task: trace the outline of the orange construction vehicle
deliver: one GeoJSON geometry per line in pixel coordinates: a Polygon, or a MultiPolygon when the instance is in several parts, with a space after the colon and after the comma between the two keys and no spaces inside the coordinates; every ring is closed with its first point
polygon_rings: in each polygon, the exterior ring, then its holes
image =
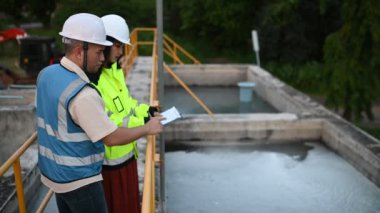
{"type": "Polygon", "coordinates": [[[19,51],[19,58],[18,63],[19,67],[25,71],[26,76],[21,77],[21,76],[16,74],[10,69],[0,63],[0,84],[2,87],[6,87],[11,84],[35,84],[37,76],[40,70],[50,64],[57,63],[62,56],[62,54],[59,50],[56,44],[55,38],[51,37],[29,36],[26,31],[20,28],[12,28],[4,31],[0,31],[0,44],[9,40],[17,39],[20,46],[19,51]]]}

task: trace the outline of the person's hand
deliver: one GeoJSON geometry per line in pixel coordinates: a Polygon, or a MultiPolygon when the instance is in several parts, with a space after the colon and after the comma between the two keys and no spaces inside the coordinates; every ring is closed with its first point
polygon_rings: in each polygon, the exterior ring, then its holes
{"type": "Polygon", "coordinates": [[[148,123],[150,119],[150,118],[155,116],[155,112],[156,114],[159,110],[158,107],[150,106],[149,107],[148,112],[147,110],[148,116],[146,117],[144,117],[144,124],[148,123]]]}
{"type": "Polygon", "coordinates": [[[151,135],[155,135],[161,133],[163,130],[163,126],[160,121],[166,119],[158,113],[155,113],[155,116],[150,118],[149,122],[146,125],[148,130],[148,134],[151,135]]]}
{"type": "Polygon", "coordinates": [[[153,117],[155,113],[159,111],[158,107],[150,106],[149,105],[148,114],[152,117],[153,117]]]}

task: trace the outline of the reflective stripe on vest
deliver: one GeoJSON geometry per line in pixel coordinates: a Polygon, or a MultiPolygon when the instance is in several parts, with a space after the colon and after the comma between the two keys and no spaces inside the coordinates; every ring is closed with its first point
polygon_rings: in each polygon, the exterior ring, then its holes
{"type": "Polygon", "coordinates": [[[58,117],[60,118],[58,121],[58,131],[53,130],[53,129],[50,125],[45,123],[44,119],[40,117],[37,117],[37,123],[38,127],[45,128],[49,135],[53,136],[62,141],[67,142],[80,142],[84,140],[88,140],[87,134],[83,133],[69,133],[67,129],[67,113],[65,107],[64,109],[66,99],[69,94],[70,94],[82,84],[83,84],[83,80],[79,79],[78,79],[70,83],[66,90],[63,92],[59,98],[58,111],[58,117]]]}
{"type": "Polygon", "coordinates": [[[40,170],[42,174],[51,180],[57,183],[66,183],[100,174],[104,156],[104,145],[100,141],[93,143],[85,133],[83,129],[73,122],[68,111],[70,101],[88,84],[82,80],[74,73],[69,71],[60,65],[51,65],[40,72],[37,84],[37,109],[38,135],[39,153],[38,158],[40,170]]]}
{"type": "MultiPolygon", "coordinates": [[[[120,127],[122,126],[131,128],[143,125],[143,118],[137,118],[138,120],[142,120],[142,122],[136,122],[135,113],[135,108],[137,101],[130,97],[128,89],[125,83],[125,80],[123,70],[117,68],[117,63],[114,63],[109,69],[103,68],[102,73],[98,82],[97,88],[100,92],[104,101],[106,109],[105,109],[110,118],[116,125],[120,127]]],[[[138,158],[138,153],[137,148],[135,140],[134,142],[125,145],[108,147],[110,146],[105,146],[105,161],[102,163],[105,165],[117,165],[122,163],[134,156],[136,158],[138,158]]]]}
{"type": "Polygon", "coordinates": [[[41,145],[38,146],[39,154],[46,157],[60,165],[71,166],[87,166],[92,164],[96,162],[102,161],[104,159],[104,155],[103,153],[99,154],[96,154],[84,157],[72,157],[62,156],[55,154],[52,150],[41,145]]]}
{"type": "MultiPolygon", "coordinates": [[[[114,159],[109,159],[105,158],[103,164],[104,165],[114,166],[117,165],[121,164],[125,162],[134,156],[135,153],[131,151],[127,153],[128,154],[122,156],[122,157],[114,159]]],[[[106,148],[107,150],[107,147],[106,148]]]]}

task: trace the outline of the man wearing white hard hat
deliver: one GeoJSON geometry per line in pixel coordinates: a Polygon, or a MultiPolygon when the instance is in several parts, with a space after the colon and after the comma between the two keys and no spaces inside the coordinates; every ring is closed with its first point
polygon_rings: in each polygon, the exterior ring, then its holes
{"type": "MultiPolygon", "coordinates": [[[[128,26],[124,18],[118,15],[112,14],[101,17],[106,31],[107,40],[113,42],[113,46],[107,46],[104,51],[105,59],[100,78],[96,86],[100,92],[105,103],[106,111],[112,121],[118,126],[122,126],[130,128],[144,125],[157,110],[153,107],[146,104],[139,104],[137,100],[132,97],[128,90],[125,80],[124,72],[119,62],[123,55],[124,45],[131,45],[128,26]]],[[[105,146],[105,159],[103,165],[102,174],[104,179],[103,183],[108,209],[112,213],[123,213],[121,212],[135,213],[140,212],[139,188],[138,179],[137,160],[138,156],[137,143],[136,141],[129,144],[121,146],[105,146]]]]}
{"type": "Polygon", "coordinates": [[[163,128],[160,122],[161,116],[153,117],[146,125],[135,128],[129,128],[117,127],[108,117],[104,110],[104,103],[99,93],[91,84],[91,75],[96,74],[104,61],[103,49],[113,44],[106,40],[104,25],[98,16],[86,13],[81,13],[70,16],[66,21],[60,34],[63,38],[65,49],[65,55],[59,64],[51,65],[43,69],[40,73],[37,80],[36,110],[38,126],[39,166],[41,173],[41,181],[55,192],[59,212],[107,212],[106,202],[102,185],[101,167],[104,159],[104,144],[110,146],[127,144],[145,135],[160,133],[163,128]]]}

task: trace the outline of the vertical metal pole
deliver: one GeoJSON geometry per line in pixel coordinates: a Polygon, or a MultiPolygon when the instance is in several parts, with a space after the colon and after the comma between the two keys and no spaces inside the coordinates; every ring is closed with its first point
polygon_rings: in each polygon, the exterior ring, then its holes
{"type": "Polygon", "coordinates": [[[258,34],[256,30],[252,30],[251,32],[252,36],[253,50],[255,51],[256,55],[256,62],[259,67],[260,67],[260,63],[259,50],[260,48],[259,47],[258,34]]]}
{"type": "Polygon", "coordinates": [[[262,67],[260,65],[260,60],[259,51],[255,51],[256,55],[256,60],[258,67],[262,67]]]}
{"type": "Polygon", "coordinates": [[[21,213],[26,213],[25,199],[24,195],[25,197],[23,186],[23,182],[21,174],[21,171],[20,158],[17,158],[14,162],[13,168],[14,166],[14,171],[16,187],[17,199],[18,197],[19,211],[21,213]]]}
{"type": "MultiPolygon", "coordinates": [[[[157,66],[158,70],[158,90],[159,101],[162,109],[165,109],[164,102],[164,90],[163,55],[163,0],[156,0],[157,35],[157,54],[158,60],[157,58],[158,64],[157,66]]],[[[166,213],[166,193],[165,186],[166,188],[165,179],[165,143],[164,136],[162,133],[160,136],[160,196],[161,208],[161,212],[166,213]]]]}

